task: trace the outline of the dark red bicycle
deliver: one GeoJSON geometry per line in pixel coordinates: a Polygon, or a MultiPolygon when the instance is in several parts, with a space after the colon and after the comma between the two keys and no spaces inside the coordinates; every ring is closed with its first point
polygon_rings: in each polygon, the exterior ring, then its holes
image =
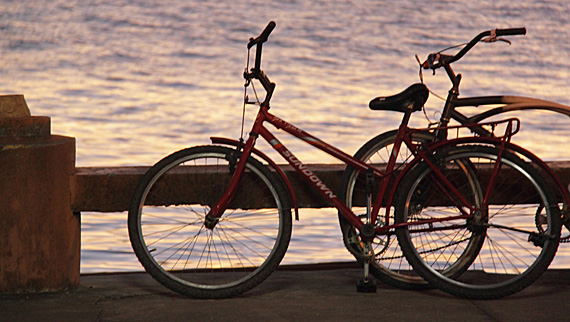
{"type": "Polygon", "coordinates": [[[561,215],[555,191],[562,185],[547,166],[532,153],[509,142],[519,129],[519,120],[513,119],[493,122],[419,129],[408,128],[411,113],[421,110],[429,95],[426,85],[416,83],[398,95],[373,99],[371,109],[397,111],[404,115],[393,141],[393,149],[386,163],[371,162],[380,145],[371,142],[352,157],[271,113],[270,102],[275,86],[261,68],[262,46],[276,25],[272,21],[258,37],[249,40],[248,49],[256,47],[254,67],[245,69],[246,87],[254,86],[254,80],[259,81],[266,92],[257,114],[246,141],[212,137],[213,145],[188,148],[169,155],[150,168],[137,186],[130,204],[128,223],[132,246],[142,265],[156,280],[172,290],[196,298],[225,298],[246,292],[263,281],[277,268],[288,247],[292,226],[292,210],[298,212],[295,192],[283,170],[265,154],[255,148],[257,138],[263,138],[311,185],[340,213],[344,242],[347,248],[364,267],[363,287],[370,285],[369,272],[382,281],[403,287],[413,288],[427,285],[424,279],[452,294],[470,298],[495,298],[511,294],[529,285],[545,271],[556,253],[560,237],[561,215]],[[344,162],[347,168],[340,190],[329,187],[269,131],[267,122],[344,162]],[[431,139],[436,132],[456,133],[482,128],[492,135],[458,135],[454,138],[431,139]],[[404,145],[408,154],[404,162],[399,162],[404,145]],[[489,278],[481,279],[479,274],[484,273],[489,278]]]}

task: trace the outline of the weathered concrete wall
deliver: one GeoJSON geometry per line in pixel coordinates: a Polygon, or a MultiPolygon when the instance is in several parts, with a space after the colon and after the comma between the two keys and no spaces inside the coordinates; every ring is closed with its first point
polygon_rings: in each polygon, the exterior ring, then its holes
{"type": "Polygon", "coordinates": [[[50,135],[48,117],[21,116],[16,118],[0,118],[0,162],[0,242],[0,292],[33,292],[57,290],[77,286],[79,282],[80,244],[80,224],[79,217],[74,215],[71,209],[69,179],[75,170],[75,138],[50,135]]]}
{"type": "MultiPolygon", "coordinates": [[[[117,167],[93,168],[77,168],[76,172],[71,179],[72,207],[74,211],[116,212],[128,210],[130,199],[137,184],[149,167],[117,167]]],[[[330,206],[305,180],[288,165],[283,165],[283,169],[291,182],[301,208],[318,208],[330,206]]],[[[307,166],[329,187],[337,191],[341,181],[345,166],[340,164],[308,164],[307,166]]],[[[570,180],[570,161],[547,162],[548,164],[560,179],[562,183],[568,184],[570,180]]],[[[365,206],[365,196],[362,191],[356,191],[355,203],[361,206],[365,206]]],[[[496,200],[499,202],[511,200],[512,196],[506,195],[496,200]]],[[[498,179],[508,183],[508,176],[498,179]]],[[[170,196],[164,195],[161,200],[168,200],[170,196]]],[[[480,169],[482,177],[485,177],[484,169],[480,169]]],[[[257,205],[247,205],[253,208],[257,205]]]]}
{"type": "MultiPolygon", "coordinates": [[[[73,211],[117,212],[128,210],[130,199],[137,184],[149,167],[115,167],[99,168],[93,167],[91,168],[77,168],[76,172],[71,179],[72,207],[73,211]]],[[[288,165],[283,165],[283,169],[289,178],[297,196],[299,207],[306,208],[313,208],[330,207],[323,197],[308,184],[300,174],[296,173],[294,169],[288,165]]],[[[340,183],[345,167],[344,165],[312,164],[307,166],[328,186],[336,190],[340,183]]],[[[162,200],[168,200],[169,196],[165,195],[162,200]]],[[[247,205],[251,207],[256,207],[256,205],[247,205]]]]}

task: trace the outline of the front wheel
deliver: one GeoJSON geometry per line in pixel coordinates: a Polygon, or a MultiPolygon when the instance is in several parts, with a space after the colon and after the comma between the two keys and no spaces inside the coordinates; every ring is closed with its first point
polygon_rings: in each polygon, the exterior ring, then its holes
{"type": "Polygon", "coordinates": [[[409,224],[397,230],[397,237],[403,252],[415,271],[435,286],[457,296],[474,299],[490,299],[502,297],[519,291],[532,283],[547,269],[557,250],[560,231],[560,212],[550,187],[530,163],[525,162],[516,155],[505,150],[499,158],[499,149],[490,146],[466,145],[437,152],[430,161],[436,166],[441,175],[437,176],[435,170],[422,162],[405,176],[396,205],[396,222],[409,224]],[[465,194],[462,181],[456,181],[452,178],[459,170],[460,166],[467,163],[474,166],[481,186],[489,197],[483,204],[475,203],[465,194]],[[457,265],[463,266],[461,274],[448,275],[442,273],[457,265]],[[459,198],[454,190],[474,206],[473,211],[458,203],[459,198]],[[481,245],[470,252],[466,250],[475,238],[480,240],[475,243],[481,245]],[[442,184],[442,176],[446,178],[450,185],[442,184]],[[499,169],[494,181],[492,174],[495,169],[499,169]],[[453,216],[454,220],[440,221],[453,216]],[[474,215],[466,218],[465,213],[474,215]],[[462,272],[466,267],[470,267],[466,272],[462,272]]]}
{"type": "Polygon", "coordinates": [[[130,240],[137,257],[148,273],[165,286],[179,293],[196,298],[224,298],[240,294],[256,286],[269,276],[282,260],[290,240],[292,226],[289,196],[282,183],[264,165],[252,158],[248,159],[235,196],[215,227],[209,230],[205,225],[205,216],[226,190],[232,178],[238,156],[234,150],[216,146],[202,146],[182,150],[165,158],[149,169],[136,188],[129,207],[128,224],[130,240]]]}

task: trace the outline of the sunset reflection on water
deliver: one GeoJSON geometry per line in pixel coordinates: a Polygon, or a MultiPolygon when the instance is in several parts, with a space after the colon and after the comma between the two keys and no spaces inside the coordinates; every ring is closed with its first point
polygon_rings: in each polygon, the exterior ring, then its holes
{"type": "MultiPolygon", "coordinates": [[[[127,213],[114,213],[98,214],[88,213],[82,216],[82,240],[81,269],[82,273],[133,271],[140,271],[144,270],[131,249],[126,226],[127,213]],[[111,224],[114,229],[107,229],[111,224]]],[[[345,248],[342,241],[342,236],[339,228],[336,210],[331,208],[323,209],[300,209],[300,221],[293,221],[292,239],[282,265],[339,262],[353,262],[354,258],[345,248]]],[[[550,268],[568,268],[570,260],[570,247],[566,244],[561,244],[550,268]]]]}

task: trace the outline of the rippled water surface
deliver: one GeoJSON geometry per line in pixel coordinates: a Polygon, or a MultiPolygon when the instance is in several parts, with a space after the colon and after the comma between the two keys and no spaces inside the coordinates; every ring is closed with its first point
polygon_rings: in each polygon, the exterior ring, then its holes
{"type": "MultiPolygon", "coordinates": [[[[272,104],[274,113],[351,154],[374,135],[397,126],[400,114],[369,111],[366,104],[375,96],[392,94],[419,80],[415,53],[423,59],[428,53],[467,41],[485,29],[527,26],[528,35],[509,37],[513,45],[502,42],[479,45],[455,66],[463,75],[462,96],[501,94],[532,96],[570,105],[570,57],[569,2],[565,0],[547,1],[431,1],[419,5],[414,1],[226,1],[152,0],[112,1],[108,0],[62,1],[3,0],[0,9],[0,94],[23,93],[33,114],[52,116],[52,133],[77,137],[77,166],[105,166],[150,165],[171,152],[187,146],[209,143],[208,137],[215,135],[239,138],[243,95],[242,73],[245,66],[247,40],[260,32],[269,20],[276,20],[277,27],[264,47],[263,68],[277,87],[272,104]]],[[[124,214],[84,213],[82,217],[82,272],[129,270],[140,269],[128,244],[124,214]]],[[[294,224],[293,241],[285,263],[351,260],[341,243],[334,210],[302,211],[301,221],[294,224]]],[[[523,132],[514,140],[549,160],[569,160],[567,149],[570,119],[556,114],[540,112],[521,113],[523,132]]],[[[283,137],[283,142],[305,162],[333,162],[306,145],[283,137]]],[[[445,96],[449,85],[443,71],[435,75],[425,74],[426,83],[435,92],[445,96]]],[[[443,103],[432,95],[427,105],[427,115],[434,120],[443,103]]],[[[555,266],[570,266],[566,247],[562,246],[555,266]]],[[[425,117],[418,112],[413,121],[416,126],[427,125],[425,117]]],[[[249,109],[246,115],[248,125],[255,110],[249,109]]]]}

